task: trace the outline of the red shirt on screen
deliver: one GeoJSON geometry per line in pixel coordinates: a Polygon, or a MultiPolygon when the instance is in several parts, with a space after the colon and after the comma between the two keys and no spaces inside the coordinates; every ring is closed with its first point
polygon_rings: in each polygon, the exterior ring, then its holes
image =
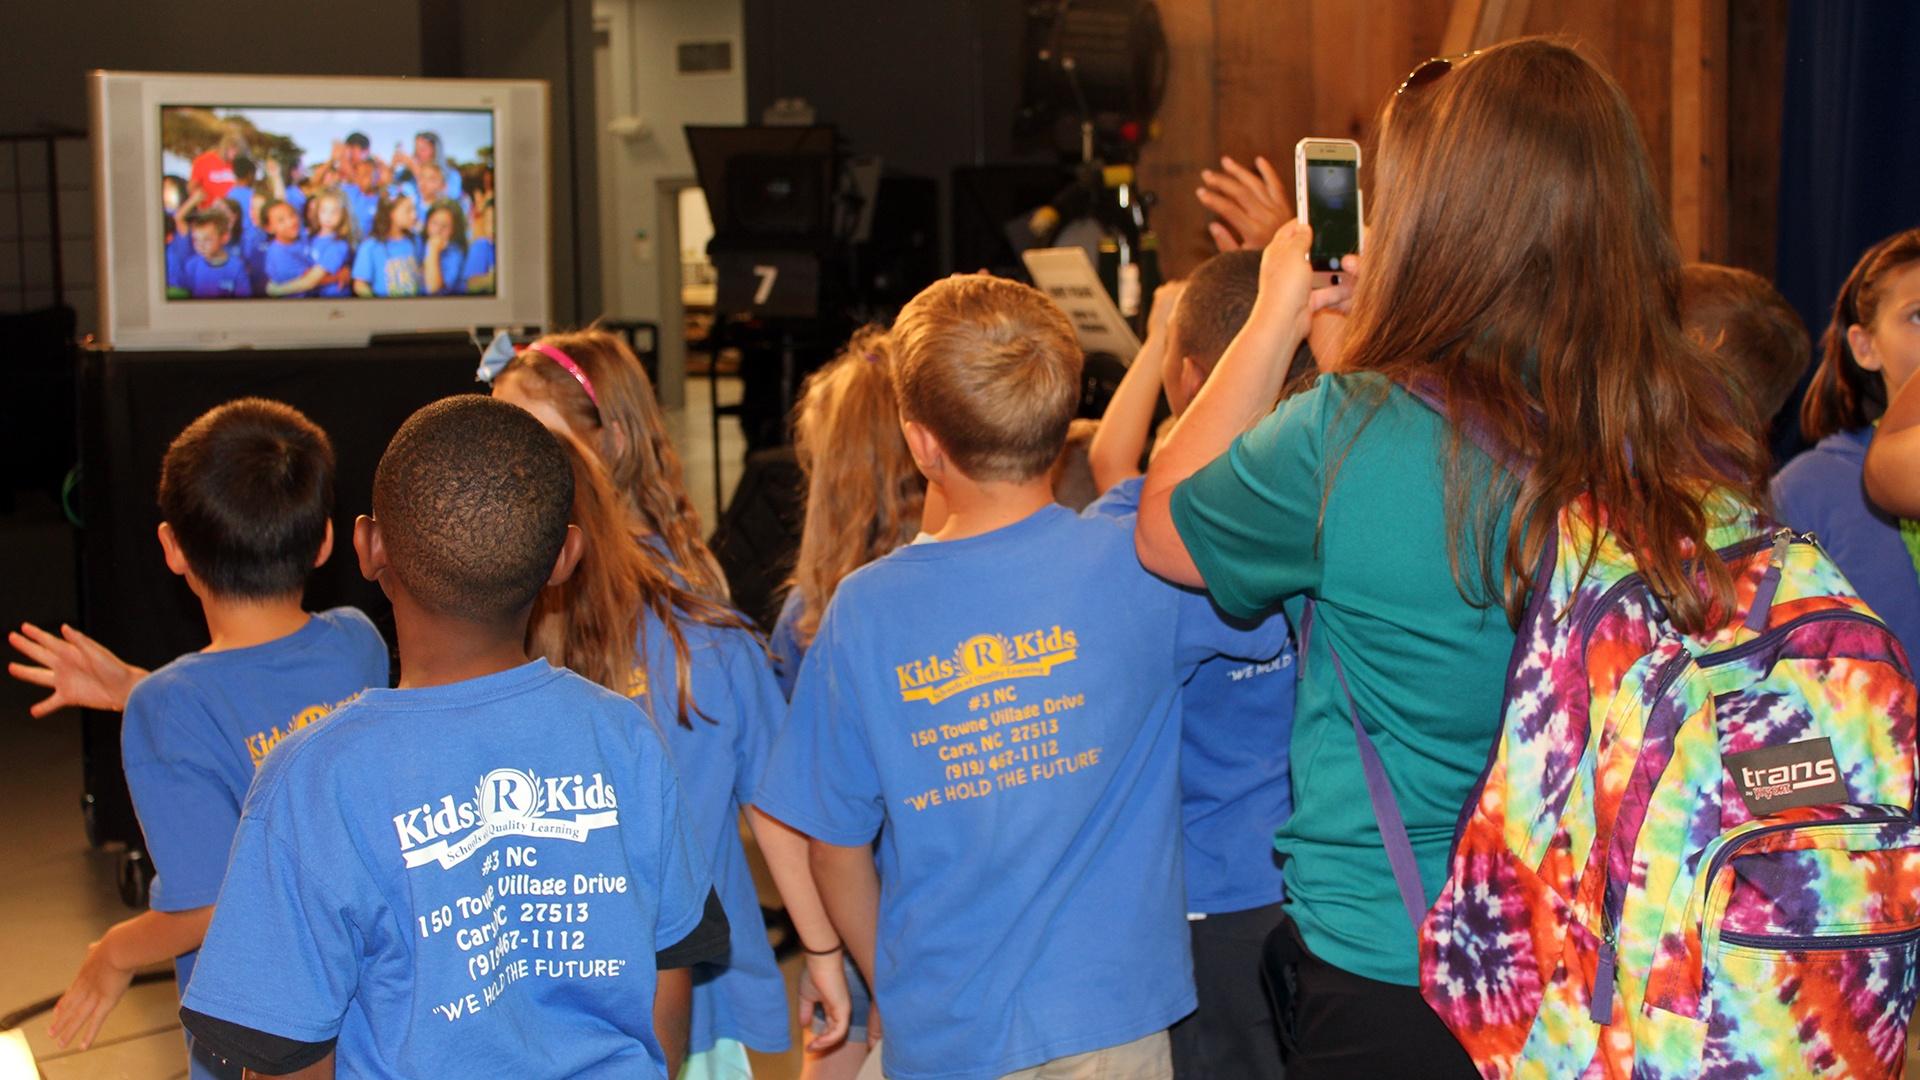
{"type": "Polygon", "coordinates": [[[215,149],[209,149],[195,158],[191,166],[190,183],[206,192],[208,201],[222,199],[236,182],[231,163],[215,149]]]}

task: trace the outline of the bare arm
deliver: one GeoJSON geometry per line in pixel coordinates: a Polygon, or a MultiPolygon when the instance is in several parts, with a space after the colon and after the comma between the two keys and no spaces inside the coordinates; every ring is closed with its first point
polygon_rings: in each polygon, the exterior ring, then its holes
{"type": "Polygon", "coordinates": [[[436,240],[427,242],[424,260],[424,272],[426,292],[431,295],[438,295],[446,285],[442,270],[440,257],[446,246],[436,240]]]}
{"type": "MultiPolygon", "coordinates": [[[[843,1040],[850,1024],[851,1005],[840,954],[833,948],[840,940],[815,883],[809,860],[809,840],[805,835],[753,808],[749,808],[748,821],[803,949],[806,967],[828,1016],[828,1028],[809,1042],[808,1049],[828,1049],[843,1040]]],[[[812,1019],[809,1008],[801,1018],[803,1027],[812,1019]]]]}
{"type": "Polygon", "coordinates": [[[1122,481],[1140,475],[1139,462],[1149,439],[1153,415],[1161,394],[1163,366],[1166,358],[1168,322],[1184,286],[1176,281],[1159,286],[1154,295],[1147,339],[1131,364],[1104,413],[1088,449],[1089,464],[1097,491],[1104,493],[1122,481]]]}
{"type": "Polygon", "coordinates": [[[654,1031],[665,1054],[668,1078],[677,1077],[685,1060],[690,1034],[691,968],[675,968],[657,972],[653,1014],[654,1031]]]}
{"type": "MultiPolygon", "coordinates": [[[[333,1080],[335,1073],[335,1055],[330,1051],[322,1060],[295,1072],[281,1075],[275,1080],[333,1080]]],[[[269,1075],[246,1069],[243,1080],[264,1080],[269,1075]]]]}
{"type": "Polygon", "coordinates": [[[149,911],[115,925],[89,948],[78,972],[53,1009],[49,1031],[55,1042],[64,1048],[78,1035],[81,1050],[90,1047],[108,1015],[126,993],[136,969],[169,960],[200,947],[214,908],[210,905],[181,912],[149,911]]]}
{"type": "Polygon", "coordinates": [[[814,838],[810,843],[810,864],[823,901],[835,927],[870,985],[874,985],[874,966],[879,898],[879,883],[872,851],[868,845],[850,846],[832,845],[814,838]]]}
{"type": "Polygon", "coordinates": [[[1889,513],[1906,518],[1920,518],[1920,377],[1910,377],[1895,397],[1881,421],[1866,458],[1864,479],[1868,494],[1874,503],[1889,513]]]}
{"type": "Polygon", "coordinates": [[[297,278],[282,283],[268,282],[265,289],[269,296],[282,296],[307,292],[328,282],[334,276],[317,263],[297,278]]]}
{"type": "Polygon", "coordinates": [[[1349,285],[1322,291],[1326,296],[1310,296],[1311,268],[1306,258],[1311,238],[1310,228],[1297,221],[1280,228],[1262,258],[1260,290],[1249,318],[1151,463],[1143,487],[1135,537],[1138,556],[1146,569],[1177,583],[1201,588],[1205,584],[1173,522],[1170,503],[1175,486],[1226,452],[1234,440],[1270,411],[1278,398],[1291,359],[1308,330],[1310,302],[1335,303],[1349,285]]]}
{"type": "Polygon", "coordinates": [[[19,631],[7,634],[10,645],[34,663],[11,662],[7,672],[16,679],[50,689],[52,693],[29,709],[32,716],[41,717],[66,706],[111,711],[123,711],[129,691],[150,672],[126,663],[102,645],[71,626],[62,624],[58,637],[30,623],[23,623],[19,631]]]}

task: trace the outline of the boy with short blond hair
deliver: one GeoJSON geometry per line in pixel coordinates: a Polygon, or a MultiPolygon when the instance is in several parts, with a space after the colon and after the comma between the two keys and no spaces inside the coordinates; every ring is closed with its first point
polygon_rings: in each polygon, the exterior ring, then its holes
{"type": "Polygon", "coordinates": [[[1069,321],[1042,293],[1013,282],[973,275],[935,283],[904,308],[893,330],[903,431],[918,465],[949,511],[938,532],[850,574],[835,593],[802,668],[788,725],[777,743],[755,805],[813,839],[812,867],[830,915],[885,1006],[884,1072],[899,1080],[956,1080],[1097,1070],[1124,1076],[1169,1076],[1167,1028],[1194,1008],[1180,865],[1179,683],[1198,662],[1222,653],[1262,662],[1281,652],[1285,633],[1228,627],[1202,597],[1170,587],[1139,568],[1129,529],[1112,520],[1080,517],[1053,502],[1049,475],[1077,405],[1082,360],[1069,321]]]}

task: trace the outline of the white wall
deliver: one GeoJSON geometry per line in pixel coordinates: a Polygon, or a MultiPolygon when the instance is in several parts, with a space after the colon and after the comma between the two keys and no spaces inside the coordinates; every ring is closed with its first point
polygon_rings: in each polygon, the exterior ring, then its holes
{"type": "MultiPolygon", "coordinates": [[[[678,262],[678,253],[660,232],[656,188],[659,179],[694,175],[682,127],[687,124],[737,124],[746,122],[742,0],[594,0],[594,20],[608,29],[607,49],[595,54],[608,60],[607,79],[601,84],[609,98],[600,111],[602,239],[607,311],[616,317],[661,320],[660,274],[678,262]],[[687,41],[732,40],[734,69],[726,74],[680,75],[675,72],[675,45],[687,41]],[[607,134],[609,122],[631,114],[645,121],[647,132],[635,140],[607,134]]],[[[663,324],[661,397],[673,405],[683,400],[684,354],[679,346],[681,326],[663,324]]]]}

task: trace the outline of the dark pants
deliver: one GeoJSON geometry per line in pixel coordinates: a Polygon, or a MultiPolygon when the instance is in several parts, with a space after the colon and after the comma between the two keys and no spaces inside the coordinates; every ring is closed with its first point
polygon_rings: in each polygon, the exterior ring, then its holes
{"type": "Polygon", "coordinates": [[[1466,1053],[1414,988],[1375,981],[1331,966],[1308,951],[1291,919],[1284,919],[1268,938],[1264,952],[1264,966],[1280,1024],[1280,1032],[1289,1080],[1343,1080],[1362,1077],[1391,1077],[1409,1080],[1478,1080],[1479,1075],[1466,1053]]]}
{"type": "Polygon", "coordinates": [[[1270,933],[1285,920],[1281,903],[1189,921],[1199,1007],[1170,1030],[1175,1080],[1278,1080],[1285,1075],[1276,1027],[1263,983],[1260,952],[1270,933]]]}

